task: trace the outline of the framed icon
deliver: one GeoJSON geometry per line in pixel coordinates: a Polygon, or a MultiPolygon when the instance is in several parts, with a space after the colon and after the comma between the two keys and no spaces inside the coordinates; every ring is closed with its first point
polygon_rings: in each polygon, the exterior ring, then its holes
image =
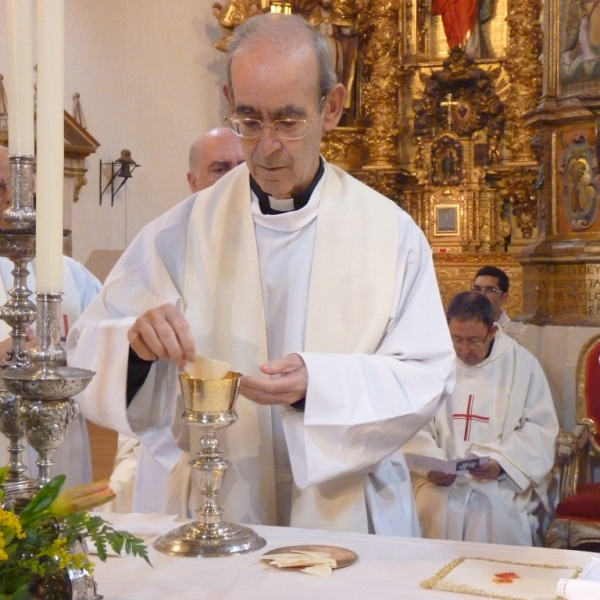
{"type": "Polygon", "coordinates": [[[458,205],[439,205],[435,207],[435,228],[434,235],[445,235],[458,234],[458,205]]]}

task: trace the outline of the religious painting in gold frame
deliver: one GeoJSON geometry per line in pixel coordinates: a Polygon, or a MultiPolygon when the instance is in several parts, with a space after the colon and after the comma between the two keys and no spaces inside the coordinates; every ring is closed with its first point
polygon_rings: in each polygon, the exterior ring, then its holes
{"type": "MultiPolygon", "coordinates": [[[[505,58],[506,48],[509,42],[507,17],[508,13],[508,0],[480,0],[478,10],[478,17],[475,31],[467,42],[466,52],[471,58],[482,59],[488,59],[505,58]]],[[[444,29],[442,16],[431,14],[431,44],[430,57],[434,59],[444,58],[448,56],[449,50],[444,29]]],[[[418,4],[426,4],[423,0],[418,4]]]]}
{"type": "Polygon", "coordinates": [[[454,204],[450,205],[446,204],[439,204],[434,207],[434,236],[440,236],[459,235],[459,204],[454,204]]]}
{"type": "Polygon", "coordinates": [[[558,55],[560,96],[575,96],[584,94],[597,93],[600,70],[600,0],[560,0],[559,9],[559,50],[558,55]]]}

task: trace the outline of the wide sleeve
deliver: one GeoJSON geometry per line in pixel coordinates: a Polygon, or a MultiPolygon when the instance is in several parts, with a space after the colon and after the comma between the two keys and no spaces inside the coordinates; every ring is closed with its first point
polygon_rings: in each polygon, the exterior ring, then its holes
{"type": "Polygon", "coordinates": [[[176,395],[176,370],[164,361],[156,361],[146,381],[128,409],[126,405],[126,389],[129,346],[127,332],[137,317],[149,309],[169,302],[182,308],[180,289],[181,272],[184,267],[186,228],[187,220],[179,214],[190,208],[184,205],[142,230],[123,255],[109,275],[102,290],[72,327],[67,340],[68,361],[71,366],[91,369],[96,373],[88,387],[76,398],[85,417],[102,426],[114,429],[128,436],[142,437],[151,445],[153,437],[158,437],[164,428],[172,426],[175,412],[173,399],[176,395]]]}
{"type": "Polygon", "coordinates": [[[308,370],[308,386],[304,413],[289,408],[283,410],[283,419],[295,482],[303,488],[355,473],[362,474],[375,470],[433,418],[443,394],[452,391],[455,379],[455,357],[442,306],[430,249],[421,231],[399,211],[399,241],[394,298],[387,331],[374,354],[335,354],[301,353],[308,370]]]}
{"type": "Polygon", "coordinates": [[[65,256],[65,261],[72,275],[76,285],[79,297],[80,311],[83,312],[100,292],[102,288],[102,284],[91,272],[80,263],[74,260],[69,257],[65,256]]]}

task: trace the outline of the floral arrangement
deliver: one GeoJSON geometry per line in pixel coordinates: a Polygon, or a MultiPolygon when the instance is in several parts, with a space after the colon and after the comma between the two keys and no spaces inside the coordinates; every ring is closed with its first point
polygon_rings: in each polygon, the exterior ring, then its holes
{"type": "MultiPolygon", "coordinates": [[[[90,514],[87,510],[105,503],[115,496],[106,480],[75,487],[61,493],[61,489],[65,481],[65,475],[59,475],[44,485],[22,510],[18,513],[3,504],[4,492],[0,487],[0,600],[23,600],[36,598],[35,587],[41,582],[56,579],[63,582],[68,569],[84,569],[91,573],[94,567],[87,554],[72,552],[69,549],[86,537],[95,543],[100,561],[106,561],[108,546],[117,553],[123,552],[142,557],[150,565],[146,547],[143,540],[123,531],[115,531],[112,526],[99,516],[90,514]]],[[[0,485],[4,482],[8,473],[8,467],[0,468],[0,485]]]]}

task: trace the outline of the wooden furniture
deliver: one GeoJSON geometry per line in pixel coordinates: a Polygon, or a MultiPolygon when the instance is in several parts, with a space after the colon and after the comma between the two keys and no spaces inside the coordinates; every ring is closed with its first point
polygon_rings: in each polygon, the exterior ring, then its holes
{"type": "Polygon", "coordinates": [[[560,499],[554,521],[550,524],[545,537],[545,546],[556,548],[576,548],[591,544],[600,544],[600,482],[593,482],[593,460],[600,455],[600,335],[595,335],[588,340],[579,353],[576,374],[576,406],[578,426],[574,432],[560,432],[557,442],[557,459],[560,470],[560,499]]]}

